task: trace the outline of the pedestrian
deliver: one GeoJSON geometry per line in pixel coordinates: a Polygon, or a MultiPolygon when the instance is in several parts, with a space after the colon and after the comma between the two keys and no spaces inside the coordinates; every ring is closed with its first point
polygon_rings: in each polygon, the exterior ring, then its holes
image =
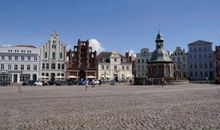
{"type": "Polygon", "coordinates": [[[87,92],[88,84],[88,80],[85,80],[85,89],[87,92]]]}
{"type": "Polygon", "coordinates": [[[99,88],[101,86],[102,82],[101,78],[99,81],[99,88]]]}
{"type": "Polygon", "coordinates": [[[161,84],[162,88],[165,82],[164,78],[162,78],[161,84]]]}

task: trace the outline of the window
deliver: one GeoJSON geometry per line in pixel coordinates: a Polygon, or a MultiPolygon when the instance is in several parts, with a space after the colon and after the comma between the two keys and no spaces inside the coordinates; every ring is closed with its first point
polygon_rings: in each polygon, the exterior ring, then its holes
{"type": "Polygon", "coordinates": [[[62,53],[60,53],[60,59],[62,59],[62,53]]]}
{"type": "Polygon", "coordinates": [[[173,62],[175,62],[175,57],[172,57],[173,62]]]}
{"type": "Polygon", "coordinates": [[[212,58],[212,54],[210,52],[209,54],[209,58],[212,58]]]}
{"type": "Polygon", "coordinates": [[[126,70],[129,70],[129,66],[126,66],[126,70]]]}
{"type": "Polygon", "coordinates": [[[185,61],[186,59],[185,55],[183,58],[182,56],[182,60],[185,61]]]}
{"type": "Polygon", "coordinates": [[[18,60],[18,56],[15,56],[15,60],[18,60]]]}
{"type": "Polygon", "coordinates": [[[65,67],[63,63],[62,65],[62,69],[63,71],[65,67]]]}
{"type": "Polygon", "coordinates": [[[104,65],[101,65],[101,69],[104,70],[104,65]]]}
{"type": "Polygon", "coordinates": [[[144,59],[142,59],[142,63],[144,63],[144,59]]]}
{"type": "Polygon", "coordinates": [[[46,63],[46,69],[49,69],[49,63],[46,63]]]}
{"type": "Polygon", "coordinates": [[[1,59],[4,60],[5,60],[5,56],[1,56],[1,59]]]}
{"type": "Polygon", "coordinates": [[[196,78],[197,76],[198,78],[198,72],[194,72],[196,78]]]}
{"type": "Polygon", "coordinates": [[[114,69],[115,70],[117,70],[117,66],[115,64],[114,69]]]}
{"type": "Polygon", "coordinates": [[[60,63],[58,63],[58,69],[62,68],[61,67],[60,63]]]}
{"type": "Polygon", "coordinates": [[[37,65],[34,65],[33,70],[37,70],[37,65]]]}
{"type": "Polygon", "coordinates": [[[197,69],[197,64],[194,64],[194,69],[197,69]]]}
{"type": "Polygon", "coordinates": [[[8,64],[8,70],[11,70],[11,64],[8,64]]]}
{"type": "Polygon", "coordinates": [[[110,69],[109,68],[108,64],[107,66],[106,64],[106,70],[110,69]]]}
{"type": "Polygon", "coordinates": [[[195,53],[197,50],[196,48],[193,49],[195,53]]]}
{"type": "Polygon", "coordinates": [[[207,54],[204,54],[204,58],[207,58],[207,54]]]}
{"type": "Polygon", "coordinates": [[[140,63],[140,59],[138,59],[138,63],[140,63]]]}
{"type": "Polygon", "coordinates": [[[205,51],[207,51],[207,48],[205,47],[202,49],[205,51]]]}
{"type": "Polygon", "coordinates": [[[193,72],[190,72],[190,77],[193,77],[193,72]]]}
{"type": "Polygon", "coordinates": [[[117,58],[114,58],[114,61],[117,62],[117,58]]]}
{"type": "Polygon", "coordinates": [[[183,69],[186,69],[186,64],[183,64],[183,69]]]}
{"type": "Polygon", "coordinates": [[[45,63],[42,63],[42,69],[45,69],[45,63]]]}
{"type": "Polygon", "coordinates": [[[140,70],[140,65],[138,65],[138,70],[140,70]]]}
{"type": "Polygon", "coordinates": [[[189,59],[192,59],[192,55],[190,53],[189,55],[189,59]]]}
{"type": "Polygon", "coordinates": [[[12,56],[8,56],[8,60],[12,60],[12,56]]]}
{"type": "Polygon", "coordinates": [[[125,70],[125,68],[126,67],[122,66],[122,70],[125,70]]]}
{"type": "Polygon", "coordinates": [[[56,64],[54,63],[51,64],[51,69],[56,69],[56,64]]]}
{"type": "Polygon", "coordinates": [[[45,58],[47,58],[47,52],[45,52],[45,58]]]}
{"type": "Polygon", "coordinates": [[[37,61],[37,57],[34,57],[34,61],[37,61]]]}
{"type": "Polygon", "coordinates": [[[202,63],[200,63],[200,68],[202,68],[202,63]]]}
{"type": "Polygon", "coordinates": [[[194,59],[197,59],[197,54],[194,54],[194,59]]]}
{"type": "Polygon", "coordinates": [[[1,64],[1,70],[4,70],[4,64],[1,64]]]}
{"type": "Polygon", "coordinates": [[[203,77],[203,72],[200,72],[200,77],[203,77]]]}
{"type": "Polygon", "coordinates": [[[54,51],[52,54],[52,58],[55,59],[56,57],[56,55],[54,51]]]}
{"type": "Polygon", "coordinates": [[[31,57],[30,56],[27,57],[29,62],[30,60],[31,62],[31,57]]]}
{"type": "Polygon", "coordinates": [[[200,53],[199,55],[199,59],[201,59],[202,58],[202,54],[200,53]]]}
{"type": "Polygon", "coordinates": [[[14,70],[18,70],[18,65],[14,65],[14,70]]]}
{"type": "Polygon", "coordinates": [[[30,70],[30,65],[27,65],[27,70],[30,70]]]}
{"type": "Polygon", "coordinates": [[[21,56],[21,60],[24,61],[24,56],[21,56]]]}
{"type": "Polygon", "coordinates": [[[177,57],[177,62],[180,62],[180,57],[177,57]]]}
{"type": "Polygon", "coordinates": [[[55,50],[56,46],[55,41],[53,41],[52,49],[53,47],[55,50]]]}
{"type": "Polygon", "coordinates": [[[209,62],[209,67],[212,68],[213,66],[212,62],[209,62]]]}
{"type": "Polygon", "coordinates": [[[205,64],[204,62],[204,68],[207,68],[208,67],[206,62],[205,64]]]}
{"type": "Polygon", "coordinates": [[[24,65],[21,65],[20,68],[20,70],[24,70],[24,65]]]}

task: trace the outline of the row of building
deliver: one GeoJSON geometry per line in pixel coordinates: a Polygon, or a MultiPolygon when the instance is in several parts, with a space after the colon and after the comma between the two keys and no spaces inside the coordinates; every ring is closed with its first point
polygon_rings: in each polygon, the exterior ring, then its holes
{"type": "Polygon", "coordinates": [[[84,79],[90,76],[99,79],[106,79],[127,80],[135,77],[138,78],[149,78],[162,74],[178,80],[184,79],[195,80],[214,80],[220,75],[219,71],[220,67],[220,47],[216,47],[215,53],[212,49],[212,43],[210,42],[199,40],[192,43],[188,44],[188,52],[187,52],[179,47],[173,52],[166,51],[163,46],[163,40],[161,35],[159,32],[156,38],[156,47],[155,51],[151,52],[146,48],[141,49],[140,53],[137,53],[135,57],[129,55],[129,52],[125,52],[125,56],[117,52],[102,52],[99,54],[89,46],[89,41],[82,41],[79,39],[73,49],[67,50],[64,44],[61,43],[57,34],[54,32],[50,35],[50,39],[41,47],[37,48],[31,45],[0,46],[0,81],[6,80],[12,83],[20,83],[29,79],[33,80],[46,79],[66,79],[73,78],[84,79]],[[163,69],[163,72],[159,71],[163,69]]]}
{"type": "Polygon", "coordinates": [[[27,80],[48,80],[76,78],[80,79],[84,79],[88,77],[102,79],[110,79],[115,78],[119,80],[125,80],[132,76],[132,64],[127,52],[126,57],[116,52],[102,52],[98,55],[89,45],[89,41],[82,41],[79,39],[77,43],[73,48],[73,50],[66,50],[66,47],[61,42],[57,34],[53,32],[50,37],[50,38],[41,48],[37,48],[32,45],[26,45],[4,46],[0,46],[0,81],[8,81],[12,83],[21,83],[27,80]]]}

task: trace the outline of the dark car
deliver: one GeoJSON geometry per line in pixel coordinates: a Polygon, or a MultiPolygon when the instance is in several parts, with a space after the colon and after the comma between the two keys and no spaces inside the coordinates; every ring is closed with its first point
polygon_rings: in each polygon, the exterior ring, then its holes
{"type": "Polygon", "coordinates": [[[35,80],[27,80],[28,81],[24,81],[22,84],[22,86],[33,86],[35,82],[35,80]]]}
{"type": "Polygon", "coordinates": [[[6,86],[10,85],[10,82],[6,81],[0,81],[0,86],[6,86]]]}
{"type": "Polygon", "coordinates": [[[68,82],[63,80],[56,80],[55,83],[55,85],[68,85],[68,82]]]}
{"type": "Polygon", "coordinates": [[[78,80],[67,80],[67,84],[70,85],[77,85],[78,84],[78,80]]]}
{"type": "Polygon", "coordinates": [[[55,81],[53,80],[51,80],[46,83],[49,85],[55,85],[55,81]]]}

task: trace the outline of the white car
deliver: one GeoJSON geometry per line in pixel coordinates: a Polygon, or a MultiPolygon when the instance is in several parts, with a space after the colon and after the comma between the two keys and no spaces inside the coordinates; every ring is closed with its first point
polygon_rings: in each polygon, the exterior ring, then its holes
{"type": "Polygon", "coordinates": [[[33,84],[36,86],[42,86],[43,85],[42,81],[37,81],[33,84]]]}

